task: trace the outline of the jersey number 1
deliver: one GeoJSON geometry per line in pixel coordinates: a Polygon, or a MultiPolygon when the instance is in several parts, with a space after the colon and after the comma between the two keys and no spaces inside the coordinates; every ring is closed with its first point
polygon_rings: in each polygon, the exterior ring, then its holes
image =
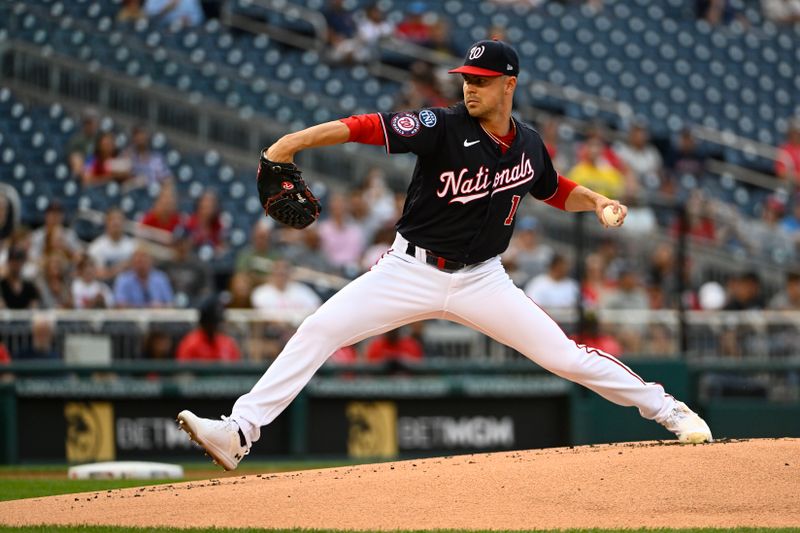
{"type": "Polygon", "coordinates": [[[520,202],[521,197],[518,195],[513,195],[511,201],[512,205],[509,213],[507,217],[504,222],[504,225],[507,226],[511,225],[520,202]]]}

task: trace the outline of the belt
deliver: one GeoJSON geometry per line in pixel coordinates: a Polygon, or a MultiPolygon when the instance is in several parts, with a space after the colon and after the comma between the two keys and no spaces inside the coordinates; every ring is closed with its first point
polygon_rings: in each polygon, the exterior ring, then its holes
{"type": "MultiPolygon", "coordinates": [[[[438,269],[445,272],[452,273],[465,268],[469,264],[448,260],[442,257],[437,256],[429,251],[425,249],[425,260],[427,264],[434,266],[438,269]]],[[[416,252],[417,248],[414,244],[408,243],[406,250],[406,254],[416,257],[416,252]]]]}

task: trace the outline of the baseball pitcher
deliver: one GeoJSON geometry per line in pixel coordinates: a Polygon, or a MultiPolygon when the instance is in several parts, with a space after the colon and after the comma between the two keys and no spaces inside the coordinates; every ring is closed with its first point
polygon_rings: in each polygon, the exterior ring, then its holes
{"type": "Polygon", "coordinates": [[[662,424],[683,442],[698,443],[712,441],[710,429],[696,413],[667,393],[662,385],[644,380],[612,355],[570,340],[557,324],[508,277],[499,258],[510,242],[520,201],[529,195],[556,208],[572,212],[594,211],[600,223],[608,227],[607,207],[615,216],[614,226],[624,221],[627,207],[557,174],[538,132],[510,114],[520,66],[516,51],[505,42],[485,40],[472,45],[462,66],[449,71],[463,76],[463,102],[451,107],[353,116],[288,134],[261,153],[258,180],[259,193],[267,213],[282,222],[302,229],[319,217],[319,203],[305,186],[292,158],[300,150],[349,142],[383,145],[388,154],[413,152],[418,157],[393,245],[371,270],[353,281],[308,317],[255,386],[235,402],[230,416],[217,420],[201,418],[186,410],[178,415],[179,424],[223,469],[234,470],[267,425],[283,411],[335,350],[415,321],[427,319],[446,319],[475,329],[515,349],[552,373],[584,386],[619,405],[637,407],[642,416],[662,424]]]}

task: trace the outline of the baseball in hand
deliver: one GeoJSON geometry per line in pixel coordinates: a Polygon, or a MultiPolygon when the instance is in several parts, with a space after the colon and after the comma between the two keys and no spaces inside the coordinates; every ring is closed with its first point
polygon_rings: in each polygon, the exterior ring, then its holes
{"type": "Polygon", "coordinates": [[[608,205],[603,209],[602,213],[603,221],[609,226],[615,227],[620,225],[622,222],[622,209],[620,206],[615,214],[613,205],[608,205]]]}

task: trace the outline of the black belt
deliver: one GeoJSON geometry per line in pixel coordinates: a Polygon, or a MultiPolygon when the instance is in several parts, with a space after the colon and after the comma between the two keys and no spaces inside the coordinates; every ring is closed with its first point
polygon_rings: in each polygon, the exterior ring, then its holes
{"type": "MultiPolygon", "coordinates": [[[[442,257],[437,256],[429,251],[425,249],[426,263],[435,267],[442,271],[450,273],[455,272],[464,268],[469,265],[465,263],[448,260],[442,257]]],[[[416,245],[409,243],[406,249],[406,254],[416,257],[416,245]]]]}

